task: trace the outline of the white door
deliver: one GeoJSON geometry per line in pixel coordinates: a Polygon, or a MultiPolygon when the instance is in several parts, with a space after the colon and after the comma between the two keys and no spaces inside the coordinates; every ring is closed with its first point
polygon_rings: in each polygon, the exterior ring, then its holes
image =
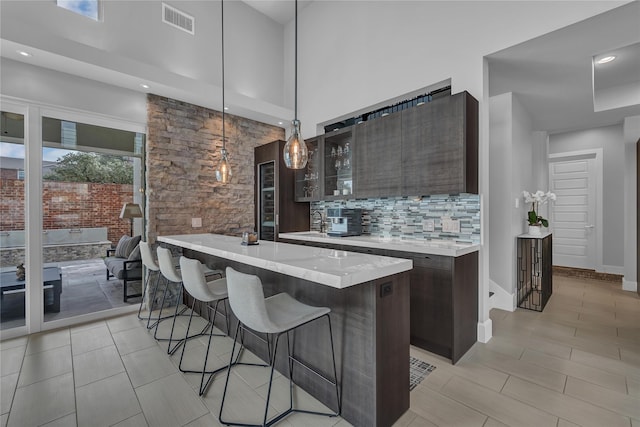
{"type": "Polygon", "coordinates": [[[549,167],[551,191],[557,195],[557,199],[550,208],[550,221],[553,228],[553,265],[590,269],[596,269],[596,257],[597,243],[596,222],[597,168],[595,156],[566,160],[561,157],[550,159],[549,167]]]}

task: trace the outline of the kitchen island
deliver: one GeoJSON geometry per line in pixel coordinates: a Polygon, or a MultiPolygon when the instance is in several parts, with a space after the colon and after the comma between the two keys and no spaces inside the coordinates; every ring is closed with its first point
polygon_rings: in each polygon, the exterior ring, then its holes
{"type": "MultiPolygon", "coordinates": [[[[409,407],[409,272],[412,268],[412,260],[263,241],[254,246],[243,246],[239,237],[205,234],[194,235],[162,236],[157,239],[164,244],[181,248],[184,255],[198,259],[215,269],[228,266],[245,273],[258,275],[262,281],[266,297],[284,291],[305,304],[330,307],[334,335],[338,380],[340,384],[343,418],[355,426],[391,426],[409,407]]],[[[296,356],[315,367],[328,378],[331,368],[330,346],[326,324],[315,322],[305,326],[295,334],[293,345],[296,356]]],[[[300,367],[294,371],[294,382],[330,408],[335,409],[335,397],[333,387],[300,367]]],[[[268,360],[266,345],[247,333],[244,344],[264,360],[268,360]]],[[[286,374],[286,355],[282,352],[275,364],[280,373],[286,374]]],[[[232,316],[232,329],[236,321],[232,316]]]]}

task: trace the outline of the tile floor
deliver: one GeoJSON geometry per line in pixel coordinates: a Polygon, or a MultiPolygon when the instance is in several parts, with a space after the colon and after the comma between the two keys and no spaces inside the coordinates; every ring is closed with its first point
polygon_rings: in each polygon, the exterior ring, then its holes
{"type": "MultiPolygon", "coordinates": [[[[615,426],[640,427],[640,298],[634,293],[621,291],[618,283],[555,276],[554,293],[543,313],[521,310],[513,313],[492,309],[494,336],[488,344],[477,343],[454,367],[447,360],[413,347],[410,354],[438,367],[411,392],[411,408],[395,425],[400,426],[460,426],[615,426]]],[[[197,396],[199,376],[178,372],[179,354],[170,357],[165,354],[166,343],[157,343],[133,314],[107,320],[1,342],[1,426],[216,426],[224,379],[224,374],[215,379],[204,399],[197,396]]],[[[246,422],[260,418],[259,408],[266,395],[266,369],[242,367],[236,369],[231,379],[234,391],[226,416],[246,422]]],[[[348,426],[345,420],[294,414],[278,424],[284,426],[348,426]]],[[[211,366],[224,364],[231,349],[231,339],[215,338],[211,366]]],[[[188,342],[186,364],[194,368],[205,350],[206,339],[195,339],[188,342]]],[[[270,409],[272,415],[284,409],[287,383],[280,375],[275,381],[276,393],[270,409]]],[[[316,409],[320,404],[300,390],[296,390],[296,401],[316,409]]],[[[256,357],[247,352],[246,359],[256,357]]]]}
{"type": "MultiPolygon", "coordinates": [[[[177,368],[180,358],[180,350],[171,357],[166,354],[167,342],[158,341],[133,314],[111,319],[5,341],[1,343],[1,426],[129,426],[218,426],[218,416],[226,372],[218,374],[203,398],[198,396],[200,376],[196,374],[183,374],[177,368]]],[[[259,422],[262,418],[269,372],[267,368],[240,366],[233,369],[230,384],[232,392],[225,404],[225,418],[241,422],[259,422]]],[[[350,426],[345,420],[293,413],[279,424],[283,426],[350,426]]],[[[214,337],[208,368],[224,366],[228,360],[234,341],[226,337],[214,337]]],[[[278,374],[274,382],[274,391],[270,405],[270,417],[288,408],[288,381],[278,374]]],[[[206,337],[189,340],[183,364],[186,369],[199,369],[205,354],[206,337]]],[[[294,404],[310,410],[330,411],[302,390],[295,389],[294,404]]],[[[189,317],[179,317],[176,336],[183,336],[189,317]]],[[[157,336],[168,338],[171,324],[165,320],[157,336]]],[[[247,350],[242,357],[243,361],[261,362],[247,350]]],[[[201,329],[205,322],[192,325],[192,331],[201,329]]]]}
{"type": "Polygon", "coordinates": [[[636,293],[622,291],[620,284],[610,282],[555,275],[553,294],[543,313],[517,309],[514,313],[495,309],[491,311],[494,337],[486,344],[478,343],[454,366],[442,358],[412,347],[410,354],[438,367],[411,392],[411,409],[398,421],[397,426],[516,426],[583,426],[606,427],[617,426],[640,427],[640,299],[636,293]]]}

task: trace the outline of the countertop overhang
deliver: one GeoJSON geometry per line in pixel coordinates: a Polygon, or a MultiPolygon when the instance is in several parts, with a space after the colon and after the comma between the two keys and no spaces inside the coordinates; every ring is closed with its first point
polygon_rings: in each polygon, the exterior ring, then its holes
{"type": "Polygon", "coordinates": [[[329,236],[325,233],[311,231],[307,232],[280,233],[278,238],[294,240],[354,246],[414,253],[457,257],[480,250],[479,244],[457,242],[446,240],[415,240],[391,238],[385,238],[367,235],[344,237],[335,237],[329,236]]]}
{"type": "Polygon", "coordinates": [[[207,254],[310,281],[340,289],[356,285],[411,270],[413,266],[412,260],[319,248],[267,241],[260,241],[258,245],[242,246],[240,237],[212,234],[191,234],[187,235],[159,236],[157,241],[207,254]]]}

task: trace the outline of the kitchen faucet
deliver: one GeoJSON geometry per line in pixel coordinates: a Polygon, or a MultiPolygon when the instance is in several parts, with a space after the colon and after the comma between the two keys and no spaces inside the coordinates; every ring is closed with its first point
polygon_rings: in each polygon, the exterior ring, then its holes
{"type": "Polygon", "coordinates": [[[316,214],[318,214],[320,218],[320,233],[324,233],[325,231],[325,223],[322,211],[318,210],[314,210],[312,213],[312,219],[315,223],[315,218],[316,214]]]}

